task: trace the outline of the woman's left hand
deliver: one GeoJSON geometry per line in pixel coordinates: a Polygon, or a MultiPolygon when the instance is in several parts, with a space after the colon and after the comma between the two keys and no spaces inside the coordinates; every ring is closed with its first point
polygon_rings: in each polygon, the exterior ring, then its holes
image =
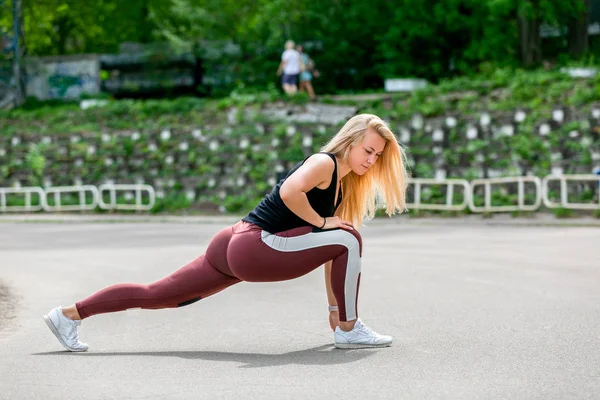
{"type": "Polygon", "coordinates": [[[335,331],[336,327],[339,326],[339,311],[330,311],[329,314],[329,320],[330,326],[333,331],[335,331]]]}
{"type": "Polygon", "coordinates": [[[348,221],[343,220],[337,216],[332,216],[334,217],[330,217],[324,218],[324,225],[319,229],[327,230],[331,229],[340,228],[348,230],[354,230],[354,228],[350,222],[348,221]]]}

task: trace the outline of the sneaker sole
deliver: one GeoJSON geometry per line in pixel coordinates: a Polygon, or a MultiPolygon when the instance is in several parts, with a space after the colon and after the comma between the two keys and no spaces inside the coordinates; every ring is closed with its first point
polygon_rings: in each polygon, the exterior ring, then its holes
{"type": "Polygon", "coordinates": [[[60,334],[51,320],[47,315],[44,315],[44,320],[49,328],[64,348],[72,352],[84,352],[88,350],[86,349],[77,349],[69,347],[63,340],[60,334]]]}
{"type": "Polygon", "coordinates": [[[373,345],[367,344],[363,344],[341,343],[334,343],[335,348],[346,349],[352,349],[373,348],[378,348],[389,347],[393,344],[390,342],[391,343],[383,344],[377,344],[373,345]]]}

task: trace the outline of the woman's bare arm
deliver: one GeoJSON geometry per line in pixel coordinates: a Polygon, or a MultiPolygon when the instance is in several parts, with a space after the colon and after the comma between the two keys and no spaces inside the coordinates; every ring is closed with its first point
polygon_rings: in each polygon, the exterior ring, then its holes
{"type": "Polygon", "coordinates": [[[315,154],[306,160],[304,164],[283,182],[280,191],[280,196],[285,205],[295,214],[313,226],[325,229],[341,228],[349,230],[354,229],[351,223],[343,220],[336,216],[325,218],[321,217],[311,206],[308,200],[306,193],[319,185],[329,185],[331,181],[333,172],[335,166],[332,159],[328,156],[324,154],[315,154]]]}
{"type": "Polygon", "coordinates": [[[323,226],[324,220],[311,206],[306,195],[307,192],[331,179],[334,167],[333,161],[326,154],[316,154],[306,160],[304,164],[290,176],[285,180],[280,189],[280,195],[282,200],[289,209],[295,214],[310,224],[317,227],[323,226]]]}

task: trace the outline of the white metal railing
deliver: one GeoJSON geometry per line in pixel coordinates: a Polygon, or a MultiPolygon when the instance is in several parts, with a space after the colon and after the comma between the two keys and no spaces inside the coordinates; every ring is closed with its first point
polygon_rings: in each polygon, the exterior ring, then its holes
{"type": "Polygon", "coordinates": [[[56,211],[86,211],[93,210],[97,207],[99,200],[99,192],[96,186],[88,185],[79,185],[73,186],[50,187],[45,189],[44,210],[49,212],[56,211]],[[79,201],[77,205],[62,205],[62,200],[61,193],[78,193],[78,199],[79,201]],[[86,202],[86,192],[91,193],[91,203],[86,202]],[[49,205],[48,200],[52,196],[54,200],[54,205],[49,205]]]}
{"type": "Polygon", "coordinates": [[[434,179],[414,178],[409,180],[409,185],[414,185],[414,203],[407,203],[407,207],[410,209],[436,210],[453,211],[459,211],[464,210],[468,206],[470,190],[469,182],[462,179],[434,179]],[[424,203],[421,201],[422,185],[433,186],[437,186],[439,185],[446,186],[446,200],[445,204],[433,203],[424,203]],[[459,204],[453,204],[454,196],[454,186],[463,186],[463,202],[459,204]]]}
{"type": "MultiPolygon", "coordinates": [[[[600,175],[549,175],[542,179],[535,177],[517,177],[477,179],[470,182],[462,179],[425,179],[417,178],[409,180],[409,185],[414,185],[414,203],[407,203],[407,207],[413,209],[432,210],[461,211],[467,208],[475,212],[535,211],[543,204],[549,208],[585,209],[590,210],[600,209],[600,175]],[[597,200],[587,203],[574,203],[568,201],[567,181],[597,182],[597,200]],[[492,185],[506,184],[517,183],[517,204],[506,206],[492,205],[492,185]],[[435,186],[438,185],[446,186],[445,203],[422,203],[423,186],[435,186]],[[553,181],[560,181],[560,203],[549,199],[549,183],[553,181]],[[525,204],[525,184],[533,184],[535,188],[535,201],[531,204],[525,204]],[[476,186],[484,186],[484,206],[474,205],[474,194],[476,186]],[[454,186],[461,186],[463,190],[463,202],[454,205],[454,186]]],[[[49,211],[81,211],[92,210],[98,207],[107,210],[121,210],[148,211],[154,206],[156,198],[153,186],[141,184],[104,184],[99,187],[88,185],[81,185],[62,187],[49,187],[44,189],[40,187],[0,188],[0,212],[33,212],[42,210],[49,211]],[[79,193],[79,203],[75,205],[62,205],[62,193],[79,193]],[[24,205],[9,206],[7,196],[24,196],[24,205]],[[118,192],[129,192],[129,198],[125,196],[118,196],[118,192]],[[47,204],[50,196],[55,200],[53,205],[47,204]],[[34,194],[39,197],[39,202],[33,203],[34,194]],[[104,193],[108,193],[108,203],[104,201],[104,193]],[[147,197],[147,203],[142,202],[147,197]],[[124,201],[118,202],[124,197],[124,201]]]]}
{"type": "Polygon", "coordinates": [[[541,204],[542,197],[541,192],[541,181],[538,177],[530,176],[525,177],[510,177],[498,178],[480,179],[472,180],[470,184],[469,209],[474,212],[500,212],[523,211],[535,211],[541,204]],[[517,205],[502,206],[492,205],[491,196],[492,190],[492,185],[504,184],[517,183],[517,205]],[[534,203],[529,205],[525,204],[525,182],[533,183],[536,191],[536,198],[534,203]],[[474,205],[474,193],[476,186],[484,185],[484,207],[474,205]]]}
{"type": "Polygon", "coordinates": [[[0,212],[30,212],[39,211],[43,209],[45,198],[45,193],[41,187],[22,187],[20,188],[0,188],[0,212]],[[11,194],[18,195],[25,195],[25,206],[7,206],[7,195],[11,194]],[[32,204],[32,194],[37,194],[39,197],[39,204],[32,204]]]}
{"type": "Polygon", "coordinates": [[[544,205],[549,208],[556,208],[561,207],[571,209],[600,209],[600,176],[590,174],[588,175],[549,175],[544,178],[542,188],[544,205]],[[572,203],[568,201],[567,181],[594,181],[598,183],[598,203],[572,203]],[[560,182],[560,203],[553,202],[549,198],[549,190],[548,183],[552,181],[558,181],[560,182]]]}
{"type": "Polygon", "coordinates": [[[43,188],[39,187],[0,188],[0,212],[32,212],[44,210],[49,212],[58,211],[90,211],[99,206],[107,210],[123,210],[146,211],[154,207],[156,195],[153,187],[149,185],[137,184],[126,185],[106,184],[99,187],[91,185],[81,185],[43,188]],[[135,204],[120,202],[116,194],[120,191],[134,192],[135,204]],[[7,195],[18,195],[25,196],[24,206],[8,206],[7,195]],[[64,193],[77,193],[79,200],[77,204],[63,205],[64,193]],[[108,191],[110,199],[108,204],[102,200],[102,191],[108,191]],[[35,204],[32,203],[32,194],[38,194],[39,202],[35,204]],[[147,192],[148,202],[143,204],[143,192],[147,192]],[[53,199],[53,205],[49,204],[48,199],[53,199]]]}
{"type": "Polygon", "coordinates": [[[139,184],[104,184],[99,187],[99,206],[104,209],[125,210],[145,211],[150,210],[154,206],[156,195],[153,187],[149,185],[139,184]],[[117,192],[135,192],[135,204],[127,203],[121,204],[117,203],[117,192]],[[149,200],[147,204],[143,204],[142,192],[147,192],[149,200]],[[110,198],[109,203],[104,202],[104,192],[108,192],[110,198]]]}

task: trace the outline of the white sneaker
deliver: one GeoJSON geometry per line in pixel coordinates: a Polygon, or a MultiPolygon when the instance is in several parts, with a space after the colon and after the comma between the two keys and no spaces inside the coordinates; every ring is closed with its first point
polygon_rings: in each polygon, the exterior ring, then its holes
{"type": "Polygon", "coordinates": [[[383,335],[378,334],[362,323],[362,321],[358,318],[352,330],[348,332],[341,330],[339,326],[336,329],[334,335],[335,347],[347,349],[368,348],[386,347],[391,346],[393,339],[391,336],[383,335]]]}
{"type": "Polygon", "coordinates": [[[78,334],[78,327],[81,323],[81,321],[77,321],[66,317],[62,312],[62,307],[57,307],[52,310],[46,315],[44,317],[45,322],[64,348],[73,352],[83,352],[88,350],[89,346],[86,344],[79,341],[78,334]]]}

